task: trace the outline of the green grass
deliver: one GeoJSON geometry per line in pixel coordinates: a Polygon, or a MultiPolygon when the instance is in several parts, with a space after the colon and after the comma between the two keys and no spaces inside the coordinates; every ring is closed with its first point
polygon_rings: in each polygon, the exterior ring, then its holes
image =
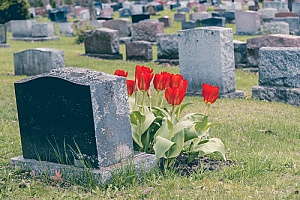
{"type": "MultiPolygon", "coordinates": [[[[189,177],[184,177],[172,171],[162,172],[155,170],[148,174],[138,178],[134,172],[129,170],[116,175],[113,181],[108,185],[93,186],[69,182],[62,185],[51,185],[51,180],[44,178],[34,178],[28,173],[12,170],[9,166],[9,158],[22,155],[13,83],[26,76],[14,76],[13,53],[31,48],[46,47],[64,50],[66,65],[70,66],[93,69],[112,74],[117,69],[123,69],[129,71],[129,78],[133,78],[134,69],[136,64],[149,66],[157,72],[164,70],[174,73],[179,73],[179,68],[168,68],[159,66],[154,63],[149,63],[101,60],[79,56],[84,53],[84,45],[73,45],[74,38],[61,37],[61,41],[52,41],[40,43],[32,43],[8,40],[12,48],[6,49],[0,49],[0,199],[108,199],[112,198],[119,199],[242,199],[300,199],[300,116],[300,108],[281,103],[260,101],[251,98],[251,88],[258,83],[258,75],[238,70],[236,72],[236,88],[245,92],[246,99],[219,99],[212,106],[210,120],[214,122],[219,121],[222,125],[212,127],[211,131],[212,135],[219,138],[224,142],[228,159],[232,160],[234,164],[219,171],[200,171],[189,177]]],[[[187,112],[201,112],[204,108],[203,99],[199,97],[188,97],[184,100],[194,104],[187,108],[187,112]]],[[[166,28],[166,32],[176,32],[166,28]]],[[[124,45],[120,50],[124,52],[124,45]]]]}

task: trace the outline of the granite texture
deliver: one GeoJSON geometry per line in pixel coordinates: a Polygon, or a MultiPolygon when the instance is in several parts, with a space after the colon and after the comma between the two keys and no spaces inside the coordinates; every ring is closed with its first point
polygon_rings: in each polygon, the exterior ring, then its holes
{"type": "Polygon", "coordinates": [[[275,18],[271,21],[278,22],[285,22],[289,24],[289,28],[290,32],[298,31],[299,29],[299,24],[300,22],[299,17],[277,17],[275,18]]]}
{"type": "Polygon", "coordinates": [[[132,37],[133,41],[141,41],[156,42],[156,35],[159,34],[164,33],[164,23],[152,20],[146,20],[138,23],[132,24],[132,37]]]}
{"type": "Polygon", "coordinates": [[[300,47],[296,48],[297,47],[262,47],[259,51],[260,62],[259,65],[259,86],[277,86],[295,88],[300,88],[300,59],[299,61],[300,53],[300,47]]]}
{"type": "Polygon", "coordinates": [[[151,61],[153,59],[152,52],[152,45],[150,42],[142,41],[136,41],[134,42],[127,43],[125,44],[126,48],[126,60],[147,61],[151,61]]]}
{"type": "Polygon", "coordinates": [[[285,22],[267,22],[269,23],[264,23],[263,26],[263,33],[264,35],[277,34],[287,34],[287,36],[290,32],[289,28],[289,24],[285,22]]]}
{"type": "Polygon", "coordinates": [[[300,36],[296,36],[281,34],[275,34],[273,35],[266,36],[255,38],[247,39],[247,66],[250,67],[257,67],[259,62],[259,56],[258,52],[261,47],[300,47],[300,36]]]}
{"type": "Polygon", "coordinates": [[[275,18],[275,13],[277,13],[277,9],[275,8],[266,8],[258,10],[258,14],[259,12],[263,21],[269,21],[275,18]]]}
{"type": "Polygon", "coordinates": [[[103,23],[103,27],[111,29],[116,30],[119,32],[119,37],[127,37],[131,35],[131,24],[129,19],[117,19],[115,20],[108,20],[104,22],[103,23]]]}
{"type": "Polygon", "coordinates": [[[121,160],[133,156],[133,151],[127,91],[125,78],[106,74],[101,72],[80,68],[67,67],[55,69],[50,72],[25,79],[15,83],[15,88],[22,147],[23,154],[24,158],[60,163],[71,165],[77,165],[81,160],[95,168],[106,167],[117,163],[121,160]]]}
{"type": "Polygon", "coordinates": [[[93,30],[89,30],[84,32],[84,39],[85,53],[88,54],[118,54],[119,52],[119,35],[117,30],[114,30],[106,28],[98,28],[100,29],[93,30]]]}
{"type": "Polygon", "coordinates": [[[36,20],[12,20],[11,22],[10,20],[12,35],[14,37],[18,37],[16,38],[23,37],[32,37],[32,25],[37,23],[36,20]]]}
{"type": "Polygon", "coordinates": [[[71,181],[75,179],[86,180],[93,178],[98,184],[109,183],[113,177],[112,178],[113,174],[120,173],[124,170],[128,169],[135,170],[135,173],[141,174],[144,172],[148,172],[157,165],[157,160],[155,155],[136,152],[133,158],[127,159],[122,161],[118,163],[107,167],[103,167],[99,169],[86,168],[78,167],[67,165],[31,159],[25,159],[21,156],[15,157],[10,159],[10,163],[12,170],[17,168],[20,170],[30,171],[32,173],[37,176],[47,175],[49,179],[51,176],[55,176],[55,172],[58,171],[62,174],[62,178],[66,181],[71,181]]]}
{"type": "Polygon", "coordinates": [[[234,53],[235,65],[236,69],[238,67],[246,67],[247,62],[246,51],[246,44],[248,43],[244,42],[235,40],[233,41],[234,45],[234,53]]]}
{"type": "Polygon", "coordinates": [[[178,35],[179,45],[179,54],[180,72],[189,82],[187,93],[196,93],[201,91],[202,83],[208,83],[208,84],[220,86],[219,94],[235,92],[235,79],[234,48],[232,34],[232,30],[228,28],[214,27],[201,27],[203,28],[198,28],[181,31],[180,30],[178,35]],[[212,59],[211,55],[214,55],[212,59]]]}
{"type": "Polygon", "coordinates": [[[294,106],[300,106],[300,88],[292,88],[273,86],[256,86],[252,87],[252,97],[255,98],[262,100],[273,101],[287,103],[294,106]]]}
{"type": "Polygon", "coordinates": [[[260,32],[260,25],[261,27],[260,21],[260,17],[258,12],[254,11],[243,11],[239,12],[235,12],[236,34],[239,35],[249,35],[256,34],[260,32]]]}
{"type": "Polygon", "coordinates": [[[179,59],[178,48],[178,34],[158,34],[157,37],[157,55],[158,59],[179,59]]]}
{"type": "Polygon", "coordinates": [[[7,38],[6,26],[4,24],[0,24],[0,44],[6,44],[7,38]]]}

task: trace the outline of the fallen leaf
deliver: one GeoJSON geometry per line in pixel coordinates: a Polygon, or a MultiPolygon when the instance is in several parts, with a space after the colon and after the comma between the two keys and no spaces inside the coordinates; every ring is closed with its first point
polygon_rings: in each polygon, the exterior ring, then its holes
{"type": "Polygon", "coordinates": [[[55,176],[51,176],[52,179],[56,182],[62,182],[63,180],[61,172],[59,170],[55,170],[55,176]]]}

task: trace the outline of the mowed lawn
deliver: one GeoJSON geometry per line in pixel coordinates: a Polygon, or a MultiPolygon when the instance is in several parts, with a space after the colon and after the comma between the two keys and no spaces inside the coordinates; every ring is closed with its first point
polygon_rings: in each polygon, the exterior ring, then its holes
{"type": "MultiPolygon", "coordinates": [[[[213,122],[220,122],[221,125],[212,127],[211,135],[220,138],[225,144],[227,157],[233,164],[216,171],[205,171],[201,170],[188,177],[182,176],[177,172],[170,170],[163,172],[158,169],[152,170],[149,174],[145,174],[139,177],[132,171],[121,173],[115,176],[114,180],[109,185],[95,185],[87,183],[65,182],[58,184],[53,184],[53,180],[46,176],[36,177],[28,172],[10,169],[9,162],[11,157],[22,155],[21,145],[13,83],[27,76],[14,76],[13,53],[32,48],[44,47],[64,50],[66,66],[88,68],[113,74],[116,69],[121,69],[129,71],[129,79],[133,78],[134,70],[136,65],[144,65],[155,69],[155,73],[166,71],[173,73],[179,73],[179,67],[163,67],[153,63],[102,60],[80,56],[84,51],[84,45],[74,45],[74,39],[60,36],[60,40],[40,43],[25,42],[8,40],[11,47],[6,49],[0,49],[0,199],[139,199],[247,199],[300,199],[300,108],[281,103],[255,100],[251,98],[252,86],[258,85],[258,75],[240,70],[236,71],[236,88],[245,92],[245,99],[218,99],[212,106],[209,119],[213,122]]],[[[204,108],[203,98],[187,96],[184,101],[193,103],[185,112],[202,112],[204,108]]],[[[121,52],[125,55],[125,47],[121,45],[121,52]]],[[[174,32],[172,29],[165,32],[174,32]]],[[[10,33],[7,38],[12,38],[10,33]]]]}

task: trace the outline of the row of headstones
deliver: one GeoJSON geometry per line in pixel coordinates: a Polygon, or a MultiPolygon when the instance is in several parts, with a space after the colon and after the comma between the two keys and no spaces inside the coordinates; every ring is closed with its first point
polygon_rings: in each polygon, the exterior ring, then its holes
{"type": "MultiPolygon", "coordinates": [[[[220,92],[221,96],[238,97],[242,97],[244,93],[236,91],[235,86],[234,63],[234,50],[231,29],[214,27],[192,29],[183,31],[179,31],[178,38],[179,60],[181,73],[189,82],[188,92],[195,94],[199,93],[199,85],[204,82],[220,86],[220,92]],[[213,59],[210,55],[214,55],[213,59]]],[[[280,48],[268,47],[270,48],[261,49],[259,67],[259,80],[260,86],[272,86],[294,88],[288,93],[286,92],[289,96],[275,94],[276,98],[285,97],[280,101],[290,102],[291,104],[298,105],[300,100],[295,98],[299,93],[299,69],[300,65],[297,58],[300,54],[300,48],[280,48]],[[280,63],[279,61],[273,57],[280,58],[280,63]],[[291,98],[294,100],[289,100],[291,98]]],[[[63,52],[46,49],[36,49],[15,53],[15,70],[16,75],[23,74],[27,70],[34,70],[38,73],[49,71],[54,68],[64,67],[63,52]],[[43,66],[45,71],[39,71],[43,66]],[[42,62],[49,64],[38,65],[42,62]]],[[[274,92],[274,88],[267,88],[267,92],[261,89],[257,92],[254,87],[254,97],[264,98],[266,93],[270,94],[266,99],[271,100],[274,92]],[[264,93],[257,95],[259,91],[264,93]]],[[[109,29],[104,33],[109,34],[115,34],[115,31],[109,29]]],[[[294,41],[300,41],[299,36],[294,41]]],[[[279,91],[288,91],[284,89],[279,91]]],[[[291,40],[289,37],[287,40],[291,40]]]]}

